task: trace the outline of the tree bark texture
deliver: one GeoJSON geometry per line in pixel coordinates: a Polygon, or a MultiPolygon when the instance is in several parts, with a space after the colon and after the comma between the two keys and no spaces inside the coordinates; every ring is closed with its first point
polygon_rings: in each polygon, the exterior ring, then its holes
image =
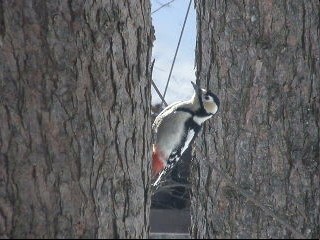
{"type": "Polygon", "coordinates": [[[0,0],[0,7],[0,238],[144,238],[148,236],[149,220],[149,169],[151,129],[150,110],[151,101],[149,71],[152,41],[150,3],[146,1],[133,0],[129,1],[75,1],[71,0],[51,1],[40,1],[0,0]]]}
{"type": "Polygon", "coordinates": [[[320,239],[320,97],[320,4],[318,0],[306,1],[295,0],[287,1],[251,1],[196,0],[198,30],[196,54],[197,60],[197,75],[202,86],[212,89],[220,97],[221,105],[219,113],[205,125],[202,137],[198,139],[202,152],[208,157],[207,161],[197,152],[198,159],[193,165],[192,176],[192,236],[198,238],[295,238],[301,236],[320,239]],[[228,175],[234,184],[229,185],[228,175]],[[216,171],[219,168],[226,176],[216,171]]]}

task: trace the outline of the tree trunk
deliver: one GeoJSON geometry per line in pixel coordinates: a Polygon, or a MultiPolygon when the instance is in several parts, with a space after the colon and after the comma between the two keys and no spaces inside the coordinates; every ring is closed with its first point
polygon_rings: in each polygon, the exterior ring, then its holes
{"type": "Polygon", "coordinates": [[[201,151],[208,157],[207,161],[197,152],[198,159],[193,165],[192,178],[192,236],[198,238],[295,238],[299,237],[320,238],[320,97],[320,5],[318,0],[306,1],[297,0],[285,1],[224,1],[196,0],[198,30],[196,55],[197,59],[197,75],[202,86],[211,88],[220,97],[221,105],[220,112],[207,123],[202,136],[198,141],[201,145],[201,151]]]}
{"type": "Polygon", "coordinates": [[[149,68],[152,42],[150,5],[149,1],[49,1],[0,1],[0,238],[148,238],[150,200],[148,187],[149,183],[150,135],[150,108],[151,100],[149,74],[149,68]]]}

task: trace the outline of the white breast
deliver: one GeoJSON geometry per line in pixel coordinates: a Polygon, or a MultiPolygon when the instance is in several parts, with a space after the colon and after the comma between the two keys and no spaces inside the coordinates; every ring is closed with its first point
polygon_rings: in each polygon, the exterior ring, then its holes
{"type": "Polygon", "coordinates": [[[204,122],[212,117],[212,115],[208,116],[204,116],[198,117],[200,116],[194,116],[193,119],[198,125],[200,125],[204,122]]]}

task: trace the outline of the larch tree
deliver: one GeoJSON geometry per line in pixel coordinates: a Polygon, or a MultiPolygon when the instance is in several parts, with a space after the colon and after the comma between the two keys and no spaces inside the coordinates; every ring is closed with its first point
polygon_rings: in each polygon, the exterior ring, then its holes
{"type": "Polygon", "coordinates": [[[40,1],[0,0],[0,238],[148,238],[150,196],[149,192],[150,124],[150,63],[153,35],[151,24],[150,2],[146,0],[116,1],[109,0],[101,1],[40,1]]]}
{"type": "Polygon", "coordinates": [[[262,1],[243,0],[245,1],[196,0],[197,18],[197,40],[196,55],[198,80],[203,87],[207,87],[216,92],[221,101],[220,112],[207,123],[201,136],[197,141],[200,151],[196,151],[197,158],[192,167],[192,201],[191,206],[192,224],[191,235],[197,238],[320,238],[320,232],[320,4],[318,0],[304,1],[299,0],[283,1],[274,0],[262,1]]]}

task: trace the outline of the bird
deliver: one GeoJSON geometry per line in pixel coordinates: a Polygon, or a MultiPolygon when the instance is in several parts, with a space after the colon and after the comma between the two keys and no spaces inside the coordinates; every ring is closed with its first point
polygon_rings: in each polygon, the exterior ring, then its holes
{"type": "Polygon", "coordinates": [[[200,131],[204,122],[211,118],[215,114],[216,114],[220,106],[220,101],[217,95],[208,90],[200,88],[197,84],[191,81],[194,89],[194,93],[190,100],[180,101],[173,103],[165,108],[160,113],[155,119],[152,125],[152,134],[153,138],[152,153],[152,162],[151,166],[152,170],[152,179],[156,179],[153,184],[153,186],[157,186],[164,175],[176,165],[185,151],[194,141],[194,140],[200,131]]]}

